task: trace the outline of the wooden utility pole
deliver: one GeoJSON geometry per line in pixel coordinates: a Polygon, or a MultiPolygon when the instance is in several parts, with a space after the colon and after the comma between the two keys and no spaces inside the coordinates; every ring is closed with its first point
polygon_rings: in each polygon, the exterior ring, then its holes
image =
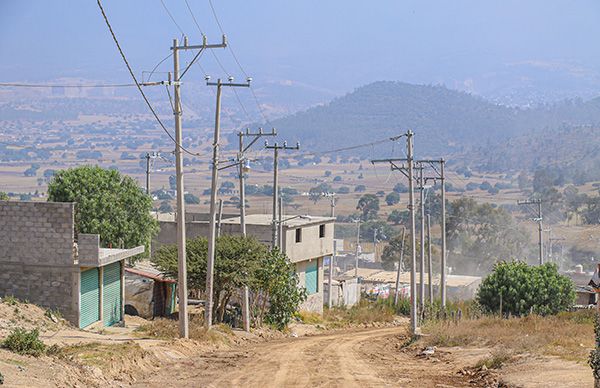
{"type": "Polygon", "coordinates": [[[274,145],[269,145],[268,142],[265,142],[265,149],[272,149],[274,153],[274,164],[273,168],[274,172],[273,181],[273,191],[272,214],[272,246],[273,248],[277,247],[278,237],[278,224],[277,226],[278,219],[277,215],[279,194],[278,181],[278,162],[279,150],[299,150],[300,145],[298,143],[293,147],[287,145],[287,142],[284,142],[283,145],[278,145],[278,143],[274,143],[274,145]]]}
{"type": "Polygon", "coordinates": [[[212,171],[210,204],[209,225],[208,252],[206,285],[205,328],[210,329],[212,325],[214,299],[213,290],[214,266],[216,247],[216,217],[217,207],[216,202],[219,165],[220,122],[221,102],[222,87],[250,87],[251,78],[248,78],[246,83],[233,83],[233,77],[229,77],[228,83],[223,83],[220,78],[216,82],[210,82],[210,77],[206,76],[207,86],[217,86],[216,99],[215,124],[213,143],[212,171]]]}

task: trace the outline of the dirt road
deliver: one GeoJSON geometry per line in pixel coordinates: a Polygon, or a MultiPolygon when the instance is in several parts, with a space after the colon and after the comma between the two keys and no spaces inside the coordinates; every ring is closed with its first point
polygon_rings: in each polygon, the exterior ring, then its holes
{"type": "Polygon", "coordinates": [[[241,351],[218,351],[185,360],[177,360],[143,382],[139,382],[139,386],[162,387],[166,386],[213,387],[422,387],[443,387],[478,386],[469,383],[467,378],[457,373],[463,365],[456,365],[453,360],[442,352],[430,359],[418,358],[415,351],[404,351],[401,346],[408,339],[405,327],[355,330],[321,335],[273,341],[250,346],[241,351]]]}

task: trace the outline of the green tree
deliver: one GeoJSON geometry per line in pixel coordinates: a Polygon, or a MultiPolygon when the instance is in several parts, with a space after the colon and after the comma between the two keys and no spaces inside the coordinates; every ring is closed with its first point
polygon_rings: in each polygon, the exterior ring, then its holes
{"type": "Polygon", "coordinates": [[[195,195],[190,193],[186,193],[185,195],[184,193],[184,200],[186,204],[198,204],[200,203],[200,199],[196,196],[195,195]]]}
{"type": "Polygon", "coordinates": [[[573,282],[567,277],[559,274],[557,266],[552,263],[536,266],[530,266],[520,260],[511,262],[501,262],[496,264],[492,273],[483,280],[477,292],[477,300],[484,310],[491,313],[511,314],[517,316],[527,315],[531,312],[543,315],[554,314],[566,310],[572,306],[575,300],[575,292],[573,282]]]}
{"type": "Polygon", "coordinates": [[[380,208],[379,205],[379,199],[375,195],[371,194],[364,194],[359,200],[356,209],[362,211],[361,220],[366,221],[371,220],[377,218],[377,215],[380,208]]]}
{"type": "Polygon", "coordinates": [[[260,323],[263,319],[267,323],[281,330],[285,328],[289,323],[302,302],[306,299],[306,290],[299,288],[299,280],[295,271],[295,267],[284,254],[277,250],[271,250],[269,254],[264,256],[260,263],[254,277],[254,287],[258,292],[260,297],[255,299],[257,305],[254,310],[259,312],[257,318],[260,323]]]}
{"type": "MultiPolygon", "coordinates": [[[[383,269],[390,270],[394,270],[399,262],[401,257],[402,247],[404,247],[403,252],[404,252],[401,266],[405,270],[410,268],[411,256],[412,253],[411,248],[411,241],[407,232],[405,235],[404,244],[402,244],[402,233],[399,235],[391,239],[385,247],[381,257],[383,269]]],[[[416,242],[417,250],[420,244],[417,240],[416,242]]]]}
{"type": "Polygon", "coordinates": [[[388,194],[387,195],[385,198],[386,203],[388,206],[392,206],[399,203],[400,201],[400,196],[399,194],[395,192],[392,192],[388,194]]]}
{"type": "Polygon", "coordinates": [[[406,211],[401,211],[397,209],[395,209],[388,215],[387,220],[388,222],[392,222],[396,225],[402,224],[406,224],[408,222],[409,216],[409,212],[405,210],[406,211]]]}
{"type": "Polygon", "coordinates": [[[0,191],[0,200],[8,201],[10,199],[7,193],[3,192],[0,191]]]}
{"type": "Polygon", "coordinates": [[[88,233],[99,234],[102,246],[125,247],[132,247],[144,244],[148,248],[150,240],[158,230],[158,222],[151,216],[152,202],[150,196],[146,195],[133,178],[122,175],[117,171],[104,169],[96,166],[83,166],[57,172],[52,179],[48,187],[48,200],[59,202],[75,202],[75,225],[76,233],[88,233]]]}
{"type": "MultiPolygon", "coordinates": [[[[213,298],[215,302],[213,306],[213,315],[218,322],[223,320],[226,306],[237,289],[244,285],[251,285],[255,283],[254,277],[263,259],[268,254],[266,246],[252,237],[246,237],[225,235],[217,238],[214,268],[213,298]]],[[[205,288],[208,247],[207,239],[203,237],[198,237],[186,241],[188,280],[189,289],[198,293],[203,293],[205,288]]],[[[159,248],[152,259],[153,264],[162,272],[176,279],[178,273],[177,254],[177,245],[164,245],[159,248]]]]}

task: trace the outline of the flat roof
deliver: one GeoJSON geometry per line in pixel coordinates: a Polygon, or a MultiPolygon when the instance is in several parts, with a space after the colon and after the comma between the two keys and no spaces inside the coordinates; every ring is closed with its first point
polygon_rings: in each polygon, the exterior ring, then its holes
{"type": "MultiPolygon", "coordinates": [[[[358,276],[369,282],[380,283],[395,283],[397,272],[377,269],[359,268],[358,271],[358,276]]],[[[462,275],[446,275],[446,284],[450,287],[456,287],[467,286],[481,281],[481,277],[462,275]]],[[[400,275],[400,284],[410,284],[410,272],[402,272],[400,275]]],[[[433,275],[433,285],[440,285],[440,274],[433,275]]],[[[354,269],[352,269],[341,275],[343,276],[354,276],[354,269]]],[[[428,285],[428,273],[424,273],[424,283],[428,285]]],[[[420,272],[417,272],[417,283],[420,276],[420,272]]]]}
{"type": "MultiPolygon", "coordinates": [[[[327,217],[306,215],[284,215],[282,218],[284,226],[291,228],[326,223],[335,222],[335,218],[331,217],[327,217]]],[[[250,215],[246,215],[246,225],[259,225],[270,226],[272,223],[272,214],[252,214],[250,215]]],[[[233,218],[229,218],[222,221],[225,224],[240,224],[240,217],[235,217],[233,218]]]]}

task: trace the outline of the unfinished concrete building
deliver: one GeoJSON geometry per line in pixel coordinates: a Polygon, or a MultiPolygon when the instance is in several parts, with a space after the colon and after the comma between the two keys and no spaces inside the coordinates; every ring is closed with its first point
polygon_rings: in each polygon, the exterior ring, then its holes
{"type": "Polygon", "coordinates": [[[76,242],[74,219],[75,203],[0,201],[0,298],[9,295],[59,312],[69,321],[82,329],[95,323],[107,326],[122,323],[124,315],[124,287],[123,276],[125,259],[144,252],[143,245],[132,249],[108,249],[100,248],[100,236],[92,234],[79,234],[76,242]]]}

